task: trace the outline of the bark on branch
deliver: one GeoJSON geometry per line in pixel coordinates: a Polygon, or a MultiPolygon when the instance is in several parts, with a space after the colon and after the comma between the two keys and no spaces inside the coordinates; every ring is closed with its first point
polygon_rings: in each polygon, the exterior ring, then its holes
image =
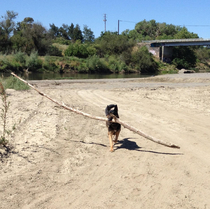
{"type": "MultiPolygon", "coordinates": [[[[91,115],[67,106],[62,102],[62,103],[59,102],[51,98],[47,95],[39,90],[29,83],[15,74],[14,73],[10,73],[14,76],[26,84],[30,87],[34,89],[36,91],[42,96],[43,96],[60,106],[75,113],[79,114],[92,119],[103,121],[107,121],[107,118],[105,118],[94,116],[91,115]]],[[[179,149],[180,147],[177,145],[170,143],[164,142],[160,140],[146,134],[140,130],[127,124],[119,119],[120,118],[117,118],[113,115],[112,115],[117,123],[121,124],[123,127],[129,129],[129,130],[134,132],[154,142],[171,148],[175,148],[179,149]]]]}

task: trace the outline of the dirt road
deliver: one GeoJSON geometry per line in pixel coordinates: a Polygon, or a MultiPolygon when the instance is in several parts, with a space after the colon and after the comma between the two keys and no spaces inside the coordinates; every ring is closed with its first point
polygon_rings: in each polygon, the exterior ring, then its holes
{"type": "MultiPolygon", "coordinates": [[[[8,116],[8,129],[15,128],[9,138],[14,148],[8,157],[2,156],[0,166],[0,208],[5,209],[59,209],[105,209],[114,208],[118,209],[161,208],[197,208],[206,209],[210,208],[210,131],[209,127],[210,121],[210,74],[205,74],[177,75],[157,76],[150,78],[135,79],[63,81],[32,81],[39,89],[58,101],[62,101],[67,105],[96,116],[105,117],[104,110],[107,104],[118,104],[120,119],[150,135],[166,142],[171,142],[179,145],[182,149],[172,149],[152,142],[126,129],[122,129],[119,140],[113,153],[109,153],[109,144],[106,127],[104,122],[92,120],[63,109],[38,94],[34,90],[24,91],[7,90],[8,99],[11,103],[8,116]]],[[[5,154],[1,148],[0,153],[5,154]]]]}

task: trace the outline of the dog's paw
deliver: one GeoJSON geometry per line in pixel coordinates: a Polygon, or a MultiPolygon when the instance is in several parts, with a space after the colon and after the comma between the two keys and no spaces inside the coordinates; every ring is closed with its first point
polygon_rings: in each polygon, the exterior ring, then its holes
{"type": "Polygon", "coordinates": [[[110,148],[110,152],[114,152],[114,149],[112,148],[110,148]]]}

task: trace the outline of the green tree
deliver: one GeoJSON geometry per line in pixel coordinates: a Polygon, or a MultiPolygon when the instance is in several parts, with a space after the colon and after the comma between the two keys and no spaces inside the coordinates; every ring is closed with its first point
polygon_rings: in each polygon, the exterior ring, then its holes
{"type": "Polygon", "coordinates": [[[62,24],[62,27],[59,28],[59,32],[60,36],[67,40],[70,40],[70,37],[68,32],[69,30],[69,26],[66,24],[62,24]]]}
{"type": "Polygon", "coordinates": [[[58,27],[53,24],[55,23],[51,24],[50,23],[49,35],[50,33],[51,37],[55,39],[56,37],[60,37],[59,27],[58,29],[58,27]]]}
{"type": "Polygon", "coordinates": [[[2,16],[0,23],[0,26],[4,31],[7,35],[9,37],[11,33],[14,29],[15,25],[14,19],[18,16],[17,15],[19,14],[13,11],[6,11],[6,15],[2,16]]]}
{"type": "Polygon", "coordinates": [[[185,68],[187,69],[195,67],[196,61],[196,56],[194,51],[192,47],[184,46],[180,47],[174,47],[173,49],[173,53],[172,62],[178,69],[185,68]]]}
{"type": "Polygon", "coordinates": [[[26,17],[23,21],[18,23],[13,35],[11,39],[14,51],[21,51],[26,53],[29,55],[33,50],[38,51],[39,55],[45,55],[48,51],[50,47],[51,43],[50,33],[39,23],[34,23],[34,22],[33,18],[26,17]]]}
{"type": "Polygon", "coordinates": [[[158,27],[158,25],[155,20],[152,20],[148,21],[144,20],[136,24],[135,29],[136,31],[144,37],[150,37],[150,39],[155,39],[157,35],[157,32],[156,34],[158,27]]]}
{"type": "Polygon", "coordinates": [[[90,43],[94,42],[95,37],[94,36],[93,32],[90,30],[92,29],[90,29],[85,25],[83,29],[83,33],[84,41],[86,44],[87,42],[90,43]]]}
{"type": "Polygon", "coordinates": [[[15,23],[14,20],[18,14],[13,11],[7,11],[5,15],[1,17],[0,22],[0,51],[2,51],[4,53],[9,52],[9,51],[11,48],[10,36],[15,27],[15,23]]]}
{"type": "Polygon", "coordinates": [[[156,39],[173,39],[174,37],[177,33],[178,32],[182,29],[181,28],[180,26],[177,26],[170,24],[169,25],[165,23],[158,23],[157,34],[156,39]]]}
{"type": "Polygon", "coordinates": [[[71,38],[72,41],[74,42],[78,40],[80,40],[82,42],[83,41],[83,37],[82,32],[80,29],[79,25],[77,24],[73,31],[73,36],[71,38]]]}
{"type": "Polygon", "coordinates": [[[134,46],[134,42],[128,40],[128,37],[127,37],[123,35],[118,35],[117,32],[111,32],[109,31],[104,33],[102,32],[100,37],[95,41],[97,50],[97,54],[102,57],[106,55],[119,55],[124,51],[134,46]]]}
{"type": "Polygon", "coordinates": [[[152,73],[156,73],[158,70],[158,66],[153,57],[151,53],[150,54],[146,46],[144,46],[127,53],[125,51],[122,55],[123,60],[126,64],[128,66],[131,68],[136,70],[140,72],[141,73],[147,73],[151,74],[152,73]]]}
{"type": "Polygon", "coordinates": [[[8,41],[8,36],[5,32],[1,26],[0,28],[0,51],[5,52],[5,51],[7,47],[9,42],[8,41]]]}
{"type": "Polygon", "coordinates": [[[142,73],[156,73],[158,69],[157,63],[154,60],[152,54],[148,51],[147,47],[141,47],[141,48],[136,51],[136,52],[132,54],[132,58],[131,60],[133,64],[134,64],[136,69],[138,70],[142,73]]]}
{"type": "Polygon", "coordinates": [[[195,50],[196,56],[197,59],[201,62],[206,64],[206,62],[207,64],[210,58],[210,49],[206,47],[199,47],[199,48],[195,50]]]}
{"type": "Polygon", "coordinates": [[[135,40],[139,42],[140,42],[145,39],[144,38],[142,35],[143,34],[139,34],[136,30],[128,30],[128,29],[124,31],[123,30],[122,35],[127,36],[129,40],[135,40]]]}
{"type": "Polygon", "coordinates": [[[182,39],[195,38],[199,38],[197,34],[192,33],[188,31],[186,27],[183,27],[182,29],[177,32],[178,33],[174,35],[174,38],[178,39],[182,39]]]}
{"type": "Polygon", "coordinates": [[[49,34],[45,28],[40,24],[38,23],[34,23],[32,28],[31,31],[31,36],[34,43],[35,49],[36,50],[38,51],[39,55],[45,55],[47,52],[51,44],[51,40],[49,34]]]}
{"type": "Polygon", "coordinates": [[[198,35],[190,32],[184,27],[177,26],[170,24],[162,23],[158,23],[154,20],[150,20],[150,21],[143,20],[143,21],[137,23],[135,27],[135,32],[129,33],[126,35],[133,37],[131,38],[135,37],[135,40],[140,39],[144,40],[167,39],[175,39],[194,38],[198,38],[198,35]]]}
{"type": "Polygon", "coordinates": [[[82,31],[81,31],[79,26],[78,23],[75,27],[73,23],[72,22],[70,26],[66,25],[68,24],[64,24],[58,29],[55,25],[51,25],[50,32],[50,34],[54,34],[54,36],[61,37],[65,39],[66,40],[71,40],[72,42],[76,42],[78,40],[83,41],[82,31]]]}

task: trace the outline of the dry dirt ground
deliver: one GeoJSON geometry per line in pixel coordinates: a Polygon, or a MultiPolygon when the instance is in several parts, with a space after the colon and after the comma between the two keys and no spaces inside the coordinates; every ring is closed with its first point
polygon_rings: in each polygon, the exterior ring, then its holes
{"type": "Polygon", "coordinates": [[[180,149],[168,148],[150,141],[122,127],[118,143],[114,146],[115,152],[109,153],[109,144],[105,122],[93,120],[63,109],[46,98],[41,96],[35,90],[23,91],[7,90],[9,102],[11,102],[8,115],[8,129],[15,128],[8,139],[14,148],[7,154],[0,148],[1,157],[0,162],[0,208],[7,209],[103,209],[111,208],[122,209],[156,208],[161,209],[176,208],[189,208],[210,209],[210,74],[192,74],[157,76],[151,78],[131,79],[47,81],[33,81],[37,88],[51,97],[72,107],[95,116],[105,117],[104,110],[107,104],[118,104],[120,119],[125,122],[156,138],[179,145],[180,149]]]}

